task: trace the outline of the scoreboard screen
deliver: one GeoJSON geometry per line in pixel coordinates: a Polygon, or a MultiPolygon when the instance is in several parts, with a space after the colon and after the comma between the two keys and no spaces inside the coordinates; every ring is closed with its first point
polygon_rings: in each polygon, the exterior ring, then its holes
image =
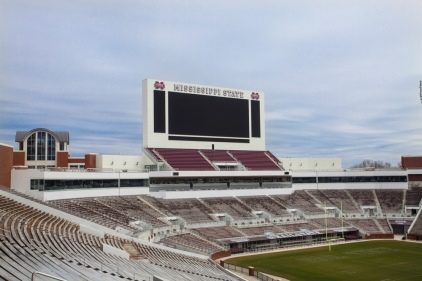
{"type": "Polygon", "coordinates": [[[249,138],[249,101],[245,99],[240,99],[210,96],[173,92],[168,92],[168,131],[170,135],[212,136],[219,137],[249,138]]]}

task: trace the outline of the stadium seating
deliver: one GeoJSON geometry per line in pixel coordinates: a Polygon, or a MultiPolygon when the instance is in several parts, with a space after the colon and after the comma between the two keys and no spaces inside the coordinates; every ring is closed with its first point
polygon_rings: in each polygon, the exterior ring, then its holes
{"type": "MultiPolygon", "coordinates": [[[[411,230],[410,228],[410,234],[417,235],[417,236],[422,237],[422,217],[420,214],[415,220],[414,224],[412,228],[411,230]]],[[[420,238],[419,240],[421,240],[420,238]]]]}
{"type": "MultiPolygon", "coordinates": [[[[294,237],[286,239],[293,244],[303,240],[302,235],[309,237],[310,233],[323,233],[326,227],[325,213],[321,205],[334,206],[339,207],[339,202],[343,203],[343,212],[355,214],[363,206],[382,206],[381,214],[362,214],[358,216],[348,216],[343,222],[331,214],[327,219],[327,228],[335,233],[342,225],[347,228],[357,228],[365,235],[392,235],[392,229],[386,218],[378,215],[389,214],[399,218],[404,205],[417,206],[420,194],[418,190],[371,190],[300,190],[288,195],[228,197],[195,199],[159,199],[144,195],[140,196],[120,196],[59,200],[52,201],[45,204],[112,229],[120,228],[135,232],[140,230],[131,222],[140,221],[153,227],[164,227],[171,226],[162,217],[175,216],[182,218],[183,223],[182,232],[161,233],[154,237],[157,243],[181,250],[208,255],[225,251],[229,240],[256,239],[263,239],[274,234],[278,237],[294,237]],[[222,227],[221,222],[211,214],[224,213],[229,216],[223,220],[228,224],[222,227]],[[264,211],[264,217],[257,217],[255,211],[264,211]],[[272,221],[272,217],[281,219],[272,221]]],[[[217,267],[211,262],[163,249],[106,234],[102,237],[81,232],[78,225],[0,196],[0,280],[28,280],[33,271],[37,270],[69,280],[150,280],[154,275],[171,280],[235,280],[217,267]],[[103,244],[124,251],[130,256],[129,260],[103,252],[103,244]]],[[[422,237],[422,221],[419,217],[413,226],[411,235],[422,237]]]]}
{"type": "Polygon", "coordinates": [[[222,271],[209,261],[180,254],[107,235],[102,238],[78,231],[80,226],[4,197],[0,195],[0,279],[13,281],[18,280],[30,280],[32,272],[39,271],[68,280],[152,280],[152,275],[169,280],[202,280],[206,281],[217,280],[237,280],[222,271]],[[126,244],[131,244],[138,254],[138,258],[129,260],[103,252],[102,244],[108,244],[113,247],[123,250],[126,244]]]}
{"type": "Polygon", "coordinates": [[[366,219],[353,219],[347,220],[347,222],[359,229],[365,233],[391,233],[391,229],[386,219],[375,219],[370,218],[366,219]]]}
{"type": "Polygon", "coordinates": [[[334,206],[339,209],[343,208],[343,212],[352,213],[358,213],[361,211],[357,205],[353,200],[348,194],[346,190],[309,190],[308,192],[318,199],[322,204],[326,204],[327,207],[334,206]]]}
{"type": "Polygon", "coordinates": [[[375,190],[377,198],[384,213],[402,213],[403,211],[403,201],[404,191],[402,190],[375,190]]]}
{"type": "Polygon", "coordinates": [[[198,150],[192,149],[180,149],[160,148],[156,148],[152,150],[157,154],[161,156],[174,170],[178,170],[182,171],[184,170],[199,171],[215,170],[207,160],[200,154],[198,150]]]}
{"type": "Polygon", "coordinates": [[[214,227],[200,228],[192,229],[192,232],[193,231],[199,235],[209,240],[216,240],[225,238],[242,237],[245,235],[242,233],[237,229],[233,227],[229,226],[223,226],[221,227],[214,227]]]}
{"type": "Polygon", "coordinates": [[[297,191],[289,195],[284,195],[270,196],[274,199],[280,203],[280,204],[288,209],[296,209],[300,210],[306,214],[320,214],[324,213],[324,210],[316,206],[317,202],[308,194],[304,191],[297,191]]]}
{"type": "Polygon", "coordinates": [[[419,206],[420,203],[422,198],[422,188],[420,187],[415,187],[406,191],[406,205],[411,206],[419,206]]]}
{"type": "Polygon", "coordinates": [[[208,214],[212,213],[213,211],[199,201],[195,199],[168,199],[170,200],[159,199],[147,196],[142,196],[142,198],[158,208],[164,213],[168,214],[170,216],[180,216],[189,223],[196,223],[214,221],[208,214]]]}
{"type": "Polygon", "coordinates": [[[279,233],[283,232],[283,229],[282,228],[277,226],[278,225],[266,225],[268,226],[249,227],[243,227],[238,230],[240,230],[247,236],[254,236],[263,235],[266,233],[279,233]]]}
{"type": "Polygon", "coordinates": [[[116,229],[116,227],[120,227],[129,231],[134,231],[135,229],[129,226],[130,218],[119,212],[105,205],[99,203],[94,199],[88,198],[86,199],[58,200],[50,201],[49,200],[48,204],[59,209],[80,217],[85,218],[94,222],[112,229],[116,229]]]}
{"type": "Polygon", "coordinates": [[[224,150],[200,150],[205,157],[209,159],[212,162],[237,162],[233,157],[224,150]]]}
{"type": "Polygon", "coordinates": [[[254,211],[265,211],[269,213],[274,216],[290,216],[290,213],[281,205],[278,202],[267,196],[252,196],[248,197],[237,197],[254,211]]]}
{"type": "Polygon", "coordinates": [[[317,227],[315,227],[315,225],[308,222],[296,222],[298,223],[293,223],[278,225],[278,226],[282,231],[283,232],[289,233],[303,231],[307,231],[317,229],[317,227]]]}
{"type": "Polygon", "coordinates": [[[241,164],[248,170],[281,170],[279,160],[272,154],[268,151],[252,151],[232,150],[228,151],[224,150],[207,150],[185,149],[161,148],[146,148],[148,155],[151,155],[155,161],[165,161],[170,165],[172,169],[182,171],[186,170],[199,171],[210,171],[215,169],[209,162],[236,162],[241,164]]]}
{"type": "Polygon", "coordinates": [[[244,166],[249,170],[281,170],[279,166],[274,162],[271,157],[269,157],[265,151],[237,151],[231,150],[230,152],[233,157],[244,166]]]}
{"type": "Polygon", "coordinates": [[[335,228],[347,227],[351,226],[345,221],[342,222],[341,219],[329,217],[327,219],[323,218],[318,218],[310,219],[309,222],[310,223],[314,225],[315,225],[315,229],[335,228]]]}
{"type": "Polygon", "coordinates": [[[228,197],[224,198],[205,198],[201,200],[215,213],[225,213],[229,214],[232,218],[237,219],[252,218],[255,216],[251,213],[252,211],[247,205],[243,204],[235,198],[228,197]]]}
{"type": "Polygon", "coordinates": [[[357,203],[361,206],[376,206],[373,190],[348,190],[349,193],[357,203]]]}
{"type": "Polygon", "coordinates": [[[121,196],[119,197],[115,196],[111,197],[100,197],[96,199],[96,200],[109,207],[125,215],[133,220],[140,221],[150,224],[153,226],[163,226],[167,224],[158,219],[162,215],[136,196],[121,196]]]}
{"type": "Polygon", "coordinates": [[[226,249],[216,244],[211,242],[191,233],[182,233],[184,234],[170,236],[160,240],[159,243],[162,244],[179,249],[202,253],[208,255],[220,251],[224,251],[226,249]]]}

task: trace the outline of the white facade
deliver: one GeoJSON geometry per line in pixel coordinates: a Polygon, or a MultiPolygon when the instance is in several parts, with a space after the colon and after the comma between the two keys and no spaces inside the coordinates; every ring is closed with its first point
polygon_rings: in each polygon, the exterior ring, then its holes
{"type": "MultiPolygon", "coordinates": [[[[255,188],[248,188],[244,189],[245,184],[241,184],[241,187],[236,189],[236,183],[230,189],[216,190],[195,190],[179,191],[173,190],[165,191],[151,192],[149,186],[139,187],[101,188],[57,190],[39,191],[30,189],[31,183],[31,179],[58,180],[105,179],[139,179],[179,177],[247,177],[272,176],[280,176],[285,174],[281,171],[215,171],[195,172],[191,171],[181,172],[166,171],[145,173],[141,172],[98,172],[76,171],[53,171],[30,169],[16,169],[12,171],[12,189],[43,201],[74,198],[89,197],[131,195],[149,194],[149,195],[168,199],[173,198],[190,198],[213,197],[242,196],[286,194],[291,194],[296,190],[313,189],[408,189],[408,182],[351,182],[345,183],[341,182],[331,183],[293,183],[292,187],[264,188],[259,188],[257,183],[255,188]]],[[[294,177],[336,177],[407,176],[408,171],[402,170],[379,170],[373,171],[351,170],[343,171],[297,171],[289,173],[294,177]]]]}
{"type": "MultiPolygon", "coordinates": [[[[264,103],[265,99],[263,93],[259,91],[242,90],[200,85],[150,79],[143,80],[143,146],[153,148],[172,148],[189,149],[193,148],[198,149],[210,149],[214,143],[214,149],[219,150],[265,150],[265,112],[264,103]],[[210,141],[181,141],[169,140],[168,102],[168,91],[186,93],[194,95],[211,95],[228,98],[246,99],[248,101],[258,98],[260,102],[260,137],[249,137],[249,143],[237,143],[210,141]],[[166,118],[166,133],[154,133],[154,97],[155,83],[162,83],[166,86],[162,90],[166,92],[165,98],[166,118]],[[200,89],[211,89],[214,91],[212,94],[202,93],[200,89]]],[[[249,120],[249,136],[252,136],[251,131],[251,121],[249,120]]],[[[249,101],[249,119],[251,115],[251,104],[249,101]]]]}
{"type": "Polygon", "coordinates": [[[31,179],[56,180],[111,180],[134,179],[149,179],[148,173],[138,172],[91,172],[80,170],[70,171],[55,171],[31,169],[13,169],[12,172],[11,188],[21,193],[25,194],[43,201],[84,197],[114,196],[127,195],[136,195],[149,193],[149,187],[126,187],[104,188],[74,189],[41,191],[37,190],[30,190],[31,179]]]}
{"type": "MultiPolygon", "coordinates": [[[[338,183],[320,183],[297,183],[293,184],[294,190],[313,189],[408,189],[408,182],[366,182],[358,183],[360,182],[338,183]]],[[[407,176],[407,171],[403,170],[378,170],[374,171],[354,170],[346,170],[342,171],[300,171],[292,172],[292,177],[356,177],[363,176],[367,177],[374,176],[407,176]]]]}
{"type": "Polygon", "coordinates": [[[250,177],[271,176],[284,176],[286,172],[279,170],[281,171],[257,171],[250,170],[246,171],[165,171],[151,172],[149,173],[150,177],[250,177]]]}
{"type": "Polygon", "coordinates": [[[286,157],[288,158],[279,158],[285,170],[290,171],[334,171],[343,170],[342,166],[342,162],[341,158],[292,158],[286,157]]]}
{"type": "Polygon", "coordinates": [[[144,155],[97,155],[96,160],[96,165],[97,169],[101,170],[116,171],[143,171],[145,166],[146,165],[150,165],[154,164],[149,158],[144,155]]]}

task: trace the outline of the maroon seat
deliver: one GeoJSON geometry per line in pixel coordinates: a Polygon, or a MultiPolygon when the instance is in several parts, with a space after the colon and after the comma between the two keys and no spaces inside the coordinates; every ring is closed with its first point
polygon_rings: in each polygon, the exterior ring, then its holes
{"type": "Polygon", "coordinates": [[[201,150],[201,154],[202,152],[210,161],[215,162],[237,162],[233,157],[228,154],[226,150],[201,150]]]}
{"type": "Polygon", "coordinates": [[[209,162],[239,162],[249,170],[281,170],[279,165],[280,163],[276,157],[268,151],[248,151],[209,150],[185,149],[163,148],[145,148],[158,161],[164,160],[175,170],[207,171],[211,171],[216,169],[209,162]]]}
{"type": "Polygon", "coordinates": [[[207,160],[200,154],[198,150],[192,149],[182,149],[160,148],[152,149],[161,156],[173,169],[178,170],[189,170],[208,171],[215,170],[207,160]]]}
{"type": "Polygon", "coordinates": [[[249,170],[280,170],[280,168],[268,155],[265,151],[233,151],[233,150],[229,152],[249,170]]]}

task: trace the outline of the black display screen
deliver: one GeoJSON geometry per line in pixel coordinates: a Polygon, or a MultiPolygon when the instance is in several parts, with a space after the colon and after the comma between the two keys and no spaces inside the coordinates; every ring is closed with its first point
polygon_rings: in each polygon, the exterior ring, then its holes
{"type": "Polygon", "coordinates": [[[251,103],[251,125],[252,137],[259,137],[261,136],[260,131],[260,102],[255,100],[252,100],[251,103]]]}
{"type": "Polygon", "coordinates": [[[248,100],[242,99],[229,98],[201,95],[180,93],[176,92],[168,92],[169,134],[182,135],[214,136],[223,137],[249,138],[249,107],[248,100]]]}
{"type": "Polygon", "coordinates": [[[165,133],[166,128],[165,127],[166,122],[165,117],[166,119],[165,110],[165,92],[156,90],[154,92],[154,132],[159,133],[165,133]]]}

